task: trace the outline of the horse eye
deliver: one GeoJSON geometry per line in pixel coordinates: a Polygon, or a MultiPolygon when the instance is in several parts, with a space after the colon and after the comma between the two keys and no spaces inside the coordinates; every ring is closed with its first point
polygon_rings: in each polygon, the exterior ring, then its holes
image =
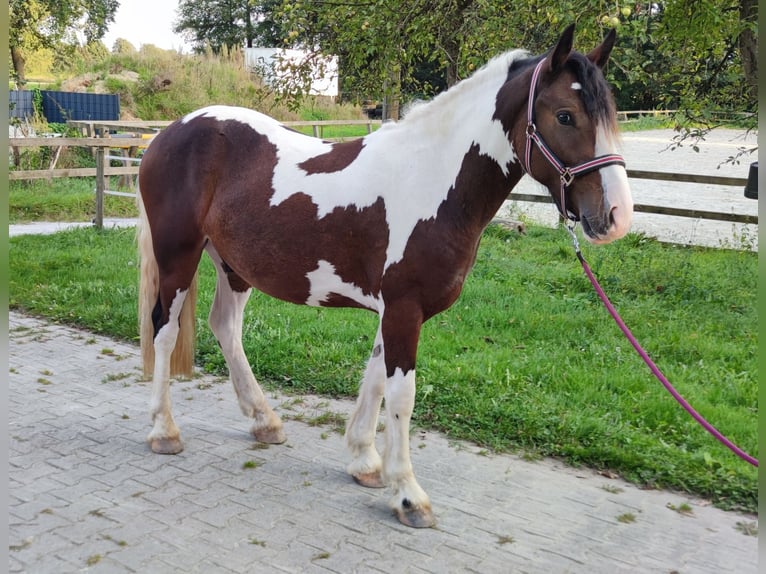
{"type": "Polygon", "coordinates": [[[572,117],[568,112],[557,112],[557,118],[558,122],[562,125],[566,125],[570,126],[574,124],[572,117]]]}

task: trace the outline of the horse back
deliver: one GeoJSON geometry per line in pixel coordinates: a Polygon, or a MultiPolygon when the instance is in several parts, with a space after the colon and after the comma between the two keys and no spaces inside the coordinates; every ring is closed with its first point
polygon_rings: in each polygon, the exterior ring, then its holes
{"type": "Polygon", "coordinates": [[[154,139],[143,159],[139,177],[140,187],[153,235],[169,235],[187,242],[210,241],[229,268],[248,284],[278,298],[296,303],[369,307],[376,310],[388,239],[388,233],[383,198],[356,203],[352,200],[364,183],[343,172],[357,157],[362,147],[361,140],[336,145],[299,134],[256,112],[238,108],[216,107],[208,114],[197,112],[169,126],[154,139]],[[316,175],[330,175],[333,182],[323,186],[321,193],[306,193],[306,181],[316,175]]]}

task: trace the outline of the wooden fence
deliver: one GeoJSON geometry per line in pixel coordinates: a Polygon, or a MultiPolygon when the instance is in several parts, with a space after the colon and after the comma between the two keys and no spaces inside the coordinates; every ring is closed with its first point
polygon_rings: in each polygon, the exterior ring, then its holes
{"type": "MultiPolygon", "coordinates": [[[[74,138],[10,138],[9,144],[12,148],[29,147],[50,147],[81,146],[93,148],[96,159],[96,168],[69,168],[57,169],[53,166],[46,170],[18,170],[9,172],[9,180],[48,179],[59,177],[96,177],[96,208],[95,225],[100,228],[103,224],[103,205],[104,195],[133,195],[135,194],[108,190],[108,176],[132,176],[138,173],[138,165],[114,167],[110,165],[113,160],[138,163],[136,159],[130,157],[134,151],[146,147],[150,140],[143,137],[92,137],[95,134],[117,128],[135,133],[153,133],[172,122],[69,122],[87,130],[91,137],[74,138]],[[122,150],[123,156],[110,155],[105,152],[110,149],[122,150]]],[[[758,216],[725,212],[636,204],[633,209],[638,212],[749,224],[758,224],[758,216]]],[[[643,171],[628,169],[628,178],[692,183],[746,187],[747,178],[742,178],[643,171]]],[[[355,125],[365,125],[369,134],[373,131],[373,126],[381,124],[380,120],[326,120],[328,121],[284,122],[289,127],[311,127],[315,137],[322,137],[324,126],[355,125]]],[[[511,193],[509,199],[519,201],[550,203],[553,199],[544,195],[511,193]]]]}

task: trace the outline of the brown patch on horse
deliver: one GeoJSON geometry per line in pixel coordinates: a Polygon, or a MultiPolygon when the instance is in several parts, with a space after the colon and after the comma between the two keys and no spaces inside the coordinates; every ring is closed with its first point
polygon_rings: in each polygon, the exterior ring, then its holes
{"type": "MultiPolygon", "coordinates": [[[[482,154],[478,145],[474,145],[465,155],[457,178],[446,199],[439,207],[436,217],[419,221],[411,234],[402,260],[390,266],[383,279],[384,294],[387,314],[391,312],[390,306],[400,301],[417,302],[423,322],[450,307],[460,295],[465,280],[475,261],[482,230],[488,225],[507,195],[507,191],[521,175],[521,168],[516,163],[506,177],[494,159],[482,154]],[[480,194],[476,187],[480,180],[483,189],[498,189],[499,193],[483,196],[483,201],[476,201],[480,194]]],[[[388,376],[393,376],[393,365],[399,365],[406,373],[408,368],[415,368],[414,357],[398,356],[398,350],[387,345],[385,350],[388,376]]],[[[405,340],[412,336],[406,324],[399,336],[405,340]]],[[[406,348],[401,352],[406,355],[406,348]]]]}
{"type": "MultiPolygon", "coordinates": [[[[378,296],[386,256],[388,229],[383,198],[361,209],[353,205],[337,207],[320,219],[312,198],[298,190],[277,205],[269,204],[273,194],[272,177],[278,162],[278,147],[245,123],[199,117],[179,127],[186,132],[186,141],[173,142],[174,147],[192,152],[186,155],[185,181],[173,186],[169,180],[156,188],[173,188],[179,202],[200,206],[205,211],[185,220],[185,225],[200,226],[199,232],[208,237],[221,257],[234,273],[229,273],[230,284],[235,291],[250,285],[268,294],[294,303],[303,304],[309,298],[311,285],[307,274],[317,269],[320,261],[329,261],[342,281],[358,286],[365,295],[378,296]],[[188,141],[192,138],[207,142],[204,152],[188,141]],[[224,163],[237,168],[228,170],[215,167],[224,163]],[[226,162],[216,162],[217,157],[226,157],[226,162]]],[[[341,165],[332,165],[331,160],[347,163],[357,156],[362,146],[361,141],[335,145],[333,151],[309,160],[309,167],[331,171],[341,170],[341,165]]],[[[361,305],[344,297],[329,296],[323,305],[332,306],[361,305]]],[[[174,207],[163,208],[167,217],[173,217],[174,207]]]]}
{"type": "Polygon", "coordinates": [[[309,159],[301,163],[298,167],[304,170],[307,174],[330,173],[344,170],[356,159],[362,150],[365,144],[362,138],[348,142],[333,144],[332,149],[326,153],[309,159]]]}

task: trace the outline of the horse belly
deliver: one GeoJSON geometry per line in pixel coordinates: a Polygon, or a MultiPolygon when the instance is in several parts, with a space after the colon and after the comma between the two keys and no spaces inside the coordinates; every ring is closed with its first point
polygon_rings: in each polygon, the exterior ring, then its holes
{"type": "Polygon", "coordinates": [[[258,211],[242,210],[233,215],[231,208],[222,210],[229,213],[226,222],[209,231],[208,236],[229,267],[253,287],[271,296],[294,303],[313,306],[358,307],[379,311],[381,306],[379,294],[385,256],[386,235],[374,233],[375,226],[360,226],[338,209],[319,219],[306,195],[298,194],[277,206],[262,206],[258,211]]]}

